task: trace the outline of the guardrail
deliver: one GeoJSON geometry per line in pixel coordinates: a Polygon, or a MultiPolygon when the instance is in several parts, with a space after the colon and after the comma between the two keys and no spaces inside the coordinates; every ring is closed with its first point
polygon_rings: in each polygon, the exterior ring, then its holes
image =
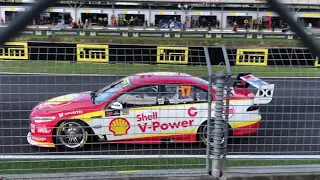
{"type": "MultiPolygon", "coordinates": [[[[0,58],[11,60],[15,59],[39,61],[54,61],[77,62],[92,62],[115,63],[121,62],[145,64],[166,64],[200,65],[206,63],[202,49],[202,47],[172,46],[133,45],[105,44],[71,43],[34,42],[8,42],[0,54],[0,58]]],[[[231,67],[232,66],[239,66],[243,65],[248,66],[311,66],[319,67],[319,60],[306,48],[294,48],[290,47],[278,48],[238,48],[228,47],[227,50],[231,67]]],[[[209,47],[209,57],[212,65],[217,65],[224,62],[222,47],[209,47]]]]}

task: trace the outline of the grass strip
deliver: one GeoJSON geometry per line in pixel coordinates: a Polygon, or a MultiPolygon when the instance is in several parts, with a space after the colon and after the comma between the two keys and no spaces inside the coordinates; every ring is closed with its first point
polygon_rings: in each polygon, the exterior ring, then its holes
{"type": "Polygon", "coordinates": [[[287,47],[305,47],[299,40],[281,39],[257,39],[225,38],[212,39],[208,38],[183,38],[185,37],[177,38],[164,38],[134,37],[115,37],[93,36],[67,36],[59,35],[50,37],[46,36],[23,35],[14,39],[17,41],[27,41],[60,42],[83,43],[93,43],[100,44],[98,43],[109,44],[135,44],[156,45],[154,46],[163,45],[171,45],[194,46],[221,46],[222,43],[227,46],[240,47],[287,47]]]}
{"type": "MultiPolygon", "coordinates": [[[[193,168],[205,168],[205,159],[193,158],[171,158],[173,159],[165,158],[153,158],[149,159],[108,159],[110,160],[102,159],[67,159],[55,160],[43,159],[39,160],[35,159],[13,160],[0,160],[0,174],[19,174],[42,173],[53,173],[76,172],[84,172],[107,171],[135,171],[144,170],[167,169],[177,169],[184,168],[182,169],[193,168]]],[[[227,167],[255,166],[264,166],[287,165],[299,165],[316,164],[320,164],[320,160],[247,160],[227,160],[227,167]]]]}
{"type": "MultiPolygon", "coordinates": [[[[140,64],[120,63],[116,64],[96,63],[86,63],[82,62],[72,63],[68,62],[48,61],[30,61],[24,60],[20,61],[7,61],[3,60],[5,61],[0,61],[0,72],[5,73],[5,72],[12,73],[45,73],[68,74],[87,74],[116,75],[125,76],[137,73],[144,72],[164,71],[183,72],[188,73],[192,75],[199,76],[207,76],[207,66],[205,65],[191,66],[187,65],[157,64],[159,65],[140,64]]],[[[234,75],[240,72],[250,72],[257,76],[287,77],[320,77],[320,68],[312,67],[302,67],[269,66],[265,67],[259,66],[232,66],[232,71],[234,75]]],[[[213,74],[219,70],[226,70],[225,66],[212,66],[213,74]]]]}

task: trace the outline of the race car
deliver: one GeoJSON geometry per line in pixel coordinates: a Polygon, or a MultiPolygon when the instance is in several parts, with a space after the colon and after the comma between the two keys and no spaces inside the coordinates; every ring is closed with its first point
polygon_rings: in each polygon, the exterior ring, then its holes
{"type": "MultiPolygon", "coordinates": [[[[208,109],[208,87],[209,83],[207,80],[184,73],[174,72],[148,72],[131,75],[118,80],[98,90],[69,94],[53,98],[38,104],[34,107],[30,115],[30,131],[27,136],[28,143],[34,146],[57,148],[61,147],[72,150],[81,149],[87,144],[103,141],[118,143],[152,144],[167,143],[188,143],[201,142],[208,145],[206,136],[208,109]]],[[[249,73],[243,73],[238,75],[237,79],[231,88],[229,114],[228,120],[231,136],[242,136],[256,133],[260,125],[261,117],[259,110],[259,105],[271,103],[274,90],[274,84],[269,84],[249,73]],[[256,95],[248,90],[249,84],[258,89],[256,95]]],[[[213,97],[211,116],[214,123],[215,110],[216,88],[212,83],[212,99],[213,97]]]]}

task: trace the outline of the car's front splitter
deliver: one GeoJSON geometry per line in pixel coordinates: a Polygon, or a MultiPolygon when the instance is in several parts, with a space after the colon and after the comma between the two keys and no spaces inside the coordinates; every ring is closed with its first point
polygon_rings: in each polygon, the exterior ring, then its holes
{"type": "Polygon", "coordinates": [[[27,135],[27,139],[28,143],[34,146],[45,147],[55,148],[55,147],[54,143],[46,142],[41,142],[32,140],[31,133],[30,131],[27,135]]]}

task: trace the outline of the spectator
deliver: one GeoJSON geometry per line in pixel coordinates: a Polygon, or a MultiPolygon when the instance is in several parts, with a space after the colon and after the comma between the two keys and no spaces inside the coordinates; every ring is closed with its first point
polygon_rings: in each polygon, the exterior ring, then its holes
{"type": "Polygon", "coordinates": [[[261,31],[263,27],[263,20],[259,20],[258,23],[258,27],[259,29],[257,30],[261,31]]]}
{"type": "Polygon", "coordinates": [[[271,20],[272,21],[270,16],[267,16],[267,21],[268,29],[271,29],[272,24],[271,20]]]}
{"type": "Polygon", "coordinates": [[[146,18],[145,23],[145,27],[148,27],[148,20],[146,18]]]}
{"type": "Polygon", "coordinates": [[[103,26],[107,27],[106,26],[108,25],[108,18],[106,16],[103,20],[103,26]]]}
{"type": "Polygon", "coordinates": [[[244,22],[244,26],[247,31],[248,28],[248,23],[249,23],[248,19],[245,19],[244,22]]]}
{"type": "Polygon", "coordinates": [[[103,21],[102,17],[99,17],[98,20],[97,26],[98,24],[98,26],[102,26],[103,24],[102,19],[103,21]]]}
{"type": "Polygon", "coordinates": [[[116,27],[116,19],[114,15],[112,15],[111,18],[111,23],[112,27],[116,27]]]}
{"type": "Polygon", "coordinates": [[[134,19],[132,15],[129,21],[130,26],[134,26],[135,19],[134,19]]]}
{"type": "Polygon", "coordinates": [[[233,25],[233,31],[236,32],[237,32],[237,25],[238,27],[236,20],[233,25]]]}
{"type": "Polygon", "coordinates": [[[189,26],[189,19],[190,18],[186,17],[185,22],[185,28],[188,28],[189,26]]]}
{"type": "Polygon", "coordinates": [[[217,27],[217,22],[214,18],[212,21],[212,25],[213,27],[217,27]]]}
{"type": "Polygon", "coordinates": [[[219,19],[217,19],[216,24],[217,24],[217,28],[220,28],[220,23],[219,19]]]}
{"type": "Polygon", "coordinates": [[[272,24],[272,31],[276,30],[275,29],[275,21],[273,21],[272,24]]]}
{"type": "Polygon", "coordinates": [[[123,24],[125,27],[128,23],[127,18],[126,20],[125,16],[123,16],[123,24]]]}
{"type": "Polygon", "coordinates": [[[258,23],[258,19],[254,19],[253,22],[253,29],[257,29],[258,23]]]}
{"type": "Polygon", "coordinates": [[[161,18],[159,21],[158,28],[162,28],[163,23],[163,19],[161,18]]]}

